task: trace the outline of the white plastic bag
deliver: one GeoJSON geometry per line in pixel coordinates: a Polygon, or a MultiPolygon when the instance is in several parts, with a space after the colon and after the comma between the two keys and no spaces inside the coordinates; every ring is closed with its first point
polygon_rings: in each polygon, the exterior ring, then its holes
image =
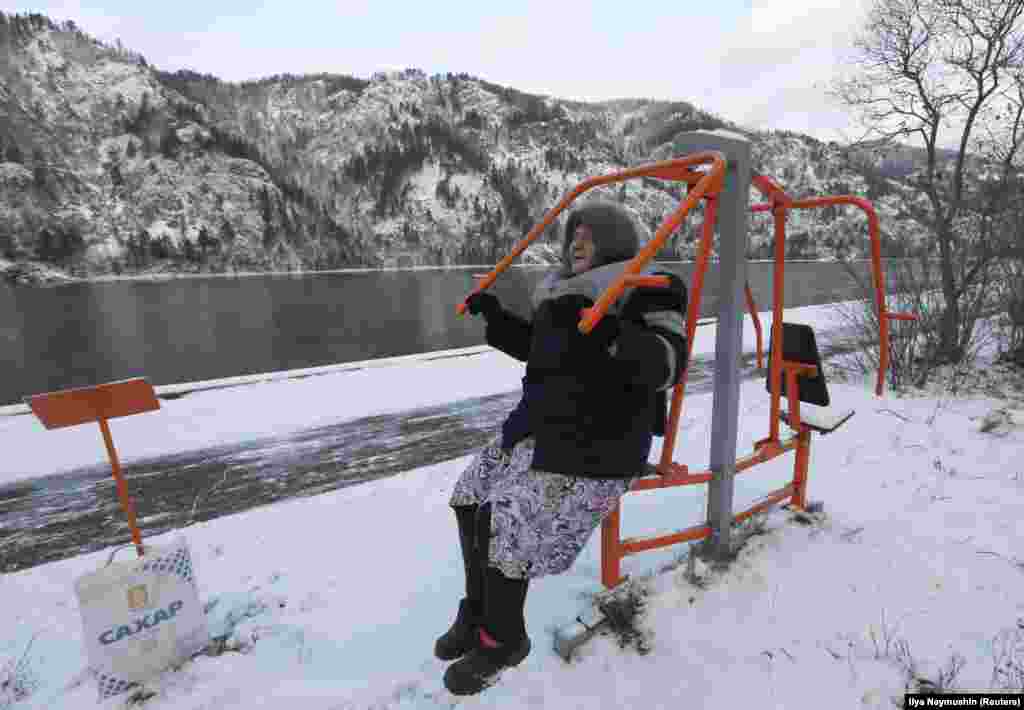
{"type": "Polygon", "coordinates": [[[83,622],[85,644],[90,665],[97,678],[101,700],[128,690],[132,685],[142,682],[189,658],[208,644],[209,638],[205,615],[199,599],[188,547],[185,537],[177,536],[171,546],[144,545],[144,557],[112,564],[76,579],[75,587],[83,622]]]}

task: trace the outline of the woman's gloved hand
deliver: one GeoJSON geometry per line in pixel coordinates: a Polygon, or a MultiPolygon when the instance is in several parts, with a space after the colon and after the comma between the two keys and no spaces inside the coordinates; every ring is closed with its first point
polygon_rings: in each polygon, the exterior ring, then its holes
{"type": "Polygon", "coordinates": [[[484,292],[478,292],[471,295],[465,302],[468,312],[473,315],[483,315],[485,319],[489,319],[498,314],[503,310],[499,300],[494,295],[484,292]]]}

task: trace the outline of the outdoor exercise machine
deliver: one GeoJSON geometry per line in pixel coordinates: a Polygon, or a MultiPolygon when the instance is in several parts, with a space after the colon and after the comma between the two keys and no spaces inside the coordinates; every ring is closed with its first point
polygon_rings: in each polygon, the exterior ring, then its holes
{"type": "MultiPolygon", "coordinates": [[[[725,560],[731,555],[730,532],[732,525],[787,499],[793,508],[805,509],[812,432],[830,434],[850,419],[853,410],[832,411],[813,330],[807,325],[783,323],[786,214],[791,210],[850,204],[867,214],[875,304],[880,328],[880,355],[875,394],[881,396],[889,357],[890,320],[914,320],[914,315],[887,311],[878,217],[869,200],[849,195],[794,200],[769,176],[752,174],[749,139],[728,131],[700,131],[680,134],[674,141],[675,152],[685,157],[638,166],[585,180],[572,190],[477,284],[475,293],[486,289],[581,195],[594,188],[642,177],[687,183],[687,196],[659,227],[651,240],[627,263],[622,275],[601,294],[592,308],[582,310],[579,331],[588,334],[627,288],[668,286],[668,277],[639,274],[701,200],[705,210],[686,318],[687,364],[675,385],[661,458],[630,488],[631,492],[709,483],[707,523],[668,534],[644,539],[620,540],[620,508],[616,508],[603,522],[601,543],[602,583],[610,589],[623,581],[619,566],[623,557],[684,542],[708,539],[711,557],[725,560]],[[752,294],[746,281],[747,217],[757,212],[771,212],[774,218],[773,315],[766,385],[771,397],[768,436],[755,442],[752,454],[736,457],[743,299],[757,332],[759,368],[761,364],[761,328],[752,294]],[[720,276],[710,460],[709,470],[696,472],[673,460],[704,284],[716,224],[719,228],[718,268],[720,276]],[[744,511],[733,513],[733,476],[791,451],[796,451],[792,481],[744,511]],[[751,185],[767,200],[764,204],[748,205],[751,185]],[[794,434],[782,439],[779,421],[786,423],[794,434]],[[817,405],[813,415],[799,406],[801,402],[817,405]],[[781,397],[787,397],[788,411],[781,410],[781,397]]],[[[458,304],[457,313],[465,313],[465,302],[458,304]]]]}

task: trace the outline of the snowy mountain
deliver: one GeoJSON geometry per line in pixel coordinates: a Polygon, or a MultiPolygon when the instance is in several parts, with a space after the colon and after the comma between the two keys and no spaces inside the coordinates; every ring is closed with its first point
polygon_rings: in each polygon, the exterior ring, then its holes
{"type": "MultiPolygon", "coordinates": [[[[338,75],[278,76],[238,85],[193,72],[161,73],[135,52],[97,42],[69,22],[59,26],[42,15],[0,16],[0,222],[0,258],[49,263],[81,276],[113,272],[261,270],[496,262],[566,192],[587,177],[674,155],[672,140],[680,131],[724,127],[746,134],[755,142],[755,169],[775,177],[793,196],[854,193],[873,199],[882,217],[889,254],[897,254],[893,238],[913,234],[916,228],[900,210],[901,187],[842,146],[791,133],[749,131],[684,102],[633,100],[588,104],[528,94],[466,75],[429,76],[415,68],[364,79],[338,75]]],[[[789,252],[794,257],[831,258],[841,253],[867,253],[866,229],[861,214],[833,209],[791,214],[789,252]]],[[[652,232],[684,195],[679,186],[649,180],[607,189],[608,194],[632,207],[652,232]]],[[[770,254],[771,219],[761,216],[752,219],[751,257],[770,254]]],[[[698,221],[680,231],[662,256],[687,259],[692,255],[698,221]]],[[[523,254],[526,260],[552,261],[554,228],[544,244],[523,254]]]]}

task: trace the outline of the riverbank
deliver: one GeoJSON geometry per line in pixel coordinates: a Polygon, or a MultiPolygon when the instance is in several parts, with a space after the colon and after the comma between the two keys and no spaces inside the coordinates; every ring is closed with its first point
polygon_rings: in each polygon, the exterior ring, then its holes
{"type": "Polygon", "coordinates": [[[0,258],[0,279],[5,280],[13,284],[35,286],[78,282],[82,280],[68,275],[65,271],[39,262],[27,261],[12,261],[0,258]]]}
{"type": "MultiPolygon", "coordinates": [[[[371,369],[391,367],[455,358],[471,356],[492,351],[489,345],[479,345],[470,347],[391,357],[274,372],[154,386],[158,398],[165,400],[174,400],[196,392],[227,389],[245,386],[291,380],[301,380],[312,377],[371,369]]],[[[31,410],[26,403],[0,406],[0,417],[31,414],[31,410]]]]}

